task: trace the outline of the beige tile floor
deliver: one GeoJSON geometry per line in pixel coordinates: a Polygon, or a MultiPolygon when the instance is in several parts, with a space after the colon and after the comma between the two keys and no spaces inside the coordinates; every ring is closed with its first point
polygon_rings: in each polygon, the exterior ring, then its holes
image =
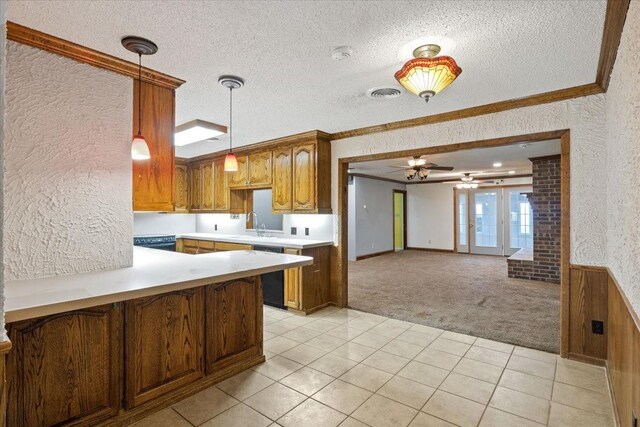
{"type": "Polygon", "coordinates": [[[307,317],[296,316],[281,310],[264,307],[266,362],[186,399],[135,424],[139,427],[148,426],[313,426],[463,426],[558,426],[603,427],[615,425],[605,369],[560,358],[556,355],[347,309],[328,308],[307,317]]]}

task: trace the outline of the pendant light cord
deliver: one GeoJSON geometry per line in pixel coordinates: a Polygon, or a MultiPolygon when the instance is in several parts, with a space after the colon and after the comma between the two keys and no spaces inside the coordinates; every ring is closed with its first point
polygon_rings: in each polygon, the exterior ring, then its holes
{"type": "Polygon", "coordinates": [[[229,153],[232,153],[232,97],[233,87],[230,87],[230,108],[229,127],[229,138],[230,144],[229,153]]]}
{"type": "Polygon", "coordinates": [[[141,58],[142,54],[138,52],[139,56],[139,68],[138,89],[138,111],[138,136],[142,135],[141,134],[141,58]]]}

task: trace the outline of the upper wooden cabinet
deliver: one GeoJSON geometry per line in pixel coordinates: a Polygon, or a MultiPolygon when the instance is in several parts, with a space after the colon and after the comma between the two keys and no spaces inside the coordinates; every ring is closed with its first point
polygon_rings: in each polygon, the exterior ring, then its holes
{"type": "Polygon", "coordinates": [[[277,212],[282,211],[287,212],[293,210],[292,193],[292,150],[290,146],[283,148],[278,148],[274,149],[272,154],[273,158],[273,174],[272,197],[272,211],[277,212]]]}
{"type": "Polygon", "coordinates": [[[267,187],[271,185],[272,179],[272,158],[271,151],[264,151],[260,152],[251,152],[246,155],[237,155],[238,171],[229,174],[229,188],[246,188],[267,187]]]}
{"type": "Polygon", "coordinates": [[[200,168],[201,169],[202,189],[202,204],[201,206],[202,210],[214,210],[214,183],[213,162],[207,162],[209,163],[202,164],[200,168]]]}
{"type": "Polygon", "coordinates": [[[188,178],[189,180],[188,171],[188,166],[185,164],[176,164],[175,171],[175,211],[189,211],[188,178]]]}
{"type": "Polygon", "coordinates": [[[314,210],[316,206],[315,192],[316,190],[316,176],[315,172],[316,160],[316,149],[315,144],[309,144],[298,146],[293,148],[292,162],[293,168],[293,211],[314,210]]]}
{"type": "Polygon", "coordinates": [[[141,132],[148,144],[151,158],[144,161],[133,161],[133,211],[174,211],[174,193],[175,189],[174,180],[175,167],[174,148],[175,104],[175,93],[173,89],[158,86],[145,82],[140,83],[134,79],[133,90],[133,125],[133,134],[137,133],[138,125],[138,85],[141,84],[141,132]]]}
{"type": "Polygon", "coordinates": [[[224,152],[199,157],[189,161],[189,185],[190,211],[203,211],[241,213],[246,212],[251,189],[272,188],[272,211],[279,213],[331,213],[331,147],[328,135],[318,131],[313,131],[260,144],[252,149],[237,154],[238,171],[232,173],[224,172],[224,152]]]}

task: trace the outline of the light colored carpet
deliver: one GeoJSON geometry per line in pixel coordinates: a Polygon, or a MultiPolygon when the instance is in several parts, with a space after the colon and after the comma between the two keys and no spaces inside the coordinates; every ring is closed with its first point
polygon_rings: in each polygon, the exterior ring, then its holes
{"type": "Polygon", "coordinates": [[[507,278],[507,258],[490,256],[454,254],[408,250],[349,263],[349,306],[359,310],[439,328],[536,349],[558,353],[560,329],[560,285],[535,281],[507,278]]]}

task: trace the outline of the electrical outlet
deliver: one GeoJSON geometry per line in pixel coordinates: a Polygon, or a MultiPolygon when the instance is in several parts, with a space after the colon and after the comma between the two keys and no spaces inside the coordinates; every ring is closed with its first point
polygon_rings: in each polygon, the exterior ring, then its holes
{"type": "Polygon", "coordinates": [[[309,228],[305,228],[305,235],[308,236],[309,236],[310,232],[309,234],[309,228]]]}
{"type": "Polygon", "coordinates": [[[230,214],[231,219],[239,219],[239,214],[235,213],[236,214],[230,214]]]}
{"type": "Polygon", "coordinates": [[[604,321],[592,320],[592,333],[597,334],[603,335],[604,333],[604,321]]]}
{"type": "Polygon", "coordinates": [[[291,227],[291,235],[297,235],[297,228],[295,227],[291,227]]]}

